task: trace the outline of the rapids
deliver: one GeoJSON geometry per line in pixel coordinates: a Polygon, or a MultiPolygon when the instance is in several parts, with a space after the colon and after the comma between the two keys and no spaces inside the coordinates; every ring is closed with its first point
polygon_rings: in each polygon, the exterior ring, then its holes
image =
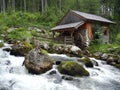
{"type": "MultiPolygon", "coordinates": [[[[99,66],[94,66],[94,68],[85,68],[89,71],[90,75],[89,77],[74,78],[72,81],[69,81],[61,79],[61,77],[62,75],[58,72],[56,68],[58,66],[54,65],[53,66],[52,70],[49,71],[44,74],[40,75],[35,75],[29,74],[24,66],[22,66],[23,60],[24,62],[24,57],[18,57],[12,56],[8,53],[10,52],[3,51],[3,48],[0,48],[0,90],[120,90],[120,70],[109,65],[108,65],[103,61],[97,60],[93,58],[90,59],[98,62],[99,66]],[[55,70],[57,73],[53,75],[49,75],[48,73],[53,70],[55,70]],[[58,81],[59,80],[61,81],[58,81]],[[57,81],[59,82],[56,82],[57,81]]],[[[66,59],[66,58],[70,60],[75,60],[76,58],[77,57],[72,57],[72,58],[65,55],[52,54],[48,54],[51,58],[60,60],[62,57],[62,60],[66,59]]],[[[7,48],[7,45],[6,46],[7,48]]]]}

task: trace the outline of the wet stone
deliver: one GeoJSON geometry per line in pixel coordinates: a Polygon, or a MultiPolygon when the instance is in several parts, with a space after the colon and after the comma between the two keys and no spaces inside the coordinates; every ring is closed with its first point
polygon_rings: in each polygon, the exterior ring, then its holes
{"type": "Polygon", "coordinates": [[[58,73],[54,70],[50,72],[49,75],[52,75],[58,73]]]}
{"type": "Polygon", "coordinates": [[[8,65],[12,64],[11,63],[8,59],[5,64],[8,65]]]}

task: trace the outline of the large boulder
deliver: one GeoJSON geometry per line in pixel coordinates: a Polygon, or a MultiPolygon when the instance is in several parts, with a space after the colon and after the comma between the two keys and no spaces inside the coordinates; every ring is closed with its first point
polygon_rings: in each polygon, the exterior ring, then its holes
{"type": "Polygon", "coordinates": [[[73,61],[63,61],[58,67],[58,71],[62,74],[66,74],[67,75],[79,77],[80,76],[89,76],[89,72],[82,67],[84,66],[77,64],[79,63],[77,63],[73,61]]]}
{"type": "Polygon", "coordinates": [[[26,55],[24,63],[25,67],[28,69],[29,73],[36,74],[40,74],[44,73],[52,68],[53,62],[46,53],[48,53],[44,50],[34,49],[32,50],[26,55]]]}
{"type": "Polygon", "coordinates": [[[12,55],[19,56],[24,56],[32,49],[32,45],[30,43],[26,42],[17,42],[13,44],[10,54],[12,55]]]}

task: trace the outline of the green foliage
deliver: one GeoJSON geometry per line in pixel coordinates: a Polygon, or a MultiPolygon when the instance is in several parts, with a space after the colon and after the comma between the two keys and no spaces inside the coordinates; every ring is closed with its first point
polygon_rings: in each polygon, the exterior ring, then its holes
{"type": "Polygon", "coordinates": [[[52,48],[54,44],[54,42],[50,42],[49,44],[50,48],[52,48]]]}
{"type": "Polygon", "coordinates": [[[0,33],[2,34],[6,33],[4,32],[9,28],[5,25],[0,25],[0,33]]]}
{"type": "Polygon", "coordinates": [[[27,38],[31,38],[32,37],[30,33],[30,31],[29,33],[26,29],[22,28],[18,28],[10,32],[6,35],[6,40],[13,40],[11,41],[18,40],[22,41],[25,40],[27,38]]]}
{"type": "Polygon", "coordinates": [[[115,52],[119,54],[120,54],[120,48],[119,44],[115,44],[114,47],[113,47],[115,52]]]}
{"type": "Polygon", "coordinates": [[[0,15],[0,19],[1,17],[0,22],[1,23],[6,26],[9,27],[21,27],[36,26],[42,26],[47,28],[48,26],[48,28],[53,27],[58,20],[61,15],[60,14],[58,15],[54,14],[56,13],[50,10],[48,10],[48,12],[44,15],[40,14],[42,13],[39,13],[35,12],[37,13],[23,12],[20,11],[16,12],[7,12],[4,16],[1,12],[0,15]]]}
{"type": "Polygon", "coordinates": [[[39,34],[36,30],[32,30],[31,33],[32,36],[37,36],[35,37],[39,36],[39,34]]]}
{"type": "Polygon", "coordinates": [[[94,42],[93,40],[88,48],[88,50],[92,53],[99,52],[97,51],[104,52],[108,52],[108,48],[111,48],[113,46],[110,44],[102,44],[99,40],[95,40],[94,42]]]}
{"type": "Polygon", "coordinates": [[[115,40],[117,44],[120,44],[120,34],[118,34],[115,40]]]}

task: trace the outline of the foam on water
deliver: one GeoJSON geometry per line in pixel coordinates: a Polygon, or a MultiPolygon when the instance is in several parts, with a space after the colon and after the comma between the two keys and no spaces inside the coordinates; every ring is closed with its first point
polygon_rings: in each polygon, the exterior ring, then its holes
{"type": "MultiPolygon", "coordinates": [[[[6,52],[1,49],[0,50],[0,90],[2,89],[3,90],[119,90],[120,86],[120,70],[117,69],[113,67],[108,65],[103,61],[98,60],[91,58],[91,60],[94,60],[98,62],[99,66],[94,66],[94,68],[85,68],[89,71],[90,75],[89,77],[74,78],[72,81],[61,80],[61,82],[57,83],[55,83],[56,77],[47,77],[49,76],[48,73],[53,70],[56,70],[57,74],[57,77],[62,75],[57,71],[55,64],[53,67],[53,69],[44,74],[40,75],[33,75],[29,74],[24,66],[22,66],[23,60],[24,62],[24,57],[17,57],[9,55],[9,52],[6,52]]],[[[69,59],[73,60],[77,58],[75,57],[72,58],[62,54],[63,55],[54,54],[50,54],[48,55],[55,59],[61,58],[59,60],[62,58],[65,59],[69,59]]]]}

